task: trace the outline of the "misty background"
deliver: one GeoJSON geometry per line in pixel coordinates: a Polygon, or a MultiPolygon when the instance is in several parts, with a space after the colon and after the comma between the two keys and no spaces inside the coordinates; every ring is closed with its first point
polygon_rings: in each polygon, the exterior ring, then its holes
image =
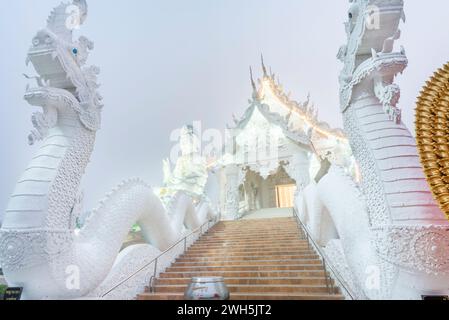
{"type": "MultiPolygon", "coordinates": [[[[348,0],[134,0],[122,1],[90,0],[88,19],[76,35],[85,35],[96,43],[87,63],[101,67],[100,83],[105,105],[102,116],[102,128],[98,133],[95,149],[83,181],[86,209],[90,210],[103,195],[124,179],[138,176],[156,187],[162,183],[162,159],[168,157],[174,143],[169,140],[173,130],[193,121],[201,120],[203,129],[215,128],[223,130],[227,123],[232,123],[232,113],[240,117],[247,106],[251,93],[248,67],[252,65],[257,77],[261,75],[260,54],[264,55],[266,63],[280,79],[286,92],[291,92],[294,100],[305,101],[308,91],[320,111],[318,117],[335,127],[341,127],[338,92],[338,75],[342,67],[336,56],[338,48],[347,41],[343,23],[347,20],[348,0]]],[[[27,136],[32,128],[30,117],[34,109],[22,99],[27,82],[22,73],[34,74],[33,66],[25,67],[26,53],[36,32],[43,27],[52,8],[59,4],[60,0],[0,0],[0,179],[0,218],[6,208],[8,199],[17,181],[39,144],[30,148],[27,144],[27,136]]],[[[424,83],[432,73],[449,60],[449,2],[445,0],[407,0],[405,6],[407,22],[401,25],[402,37],[397,43],[405,47],[410,63],[403,76],[397,80],[403,91],[400,106],[403,110],[405,123],[413,129],[415,101],[424,83]]]]}

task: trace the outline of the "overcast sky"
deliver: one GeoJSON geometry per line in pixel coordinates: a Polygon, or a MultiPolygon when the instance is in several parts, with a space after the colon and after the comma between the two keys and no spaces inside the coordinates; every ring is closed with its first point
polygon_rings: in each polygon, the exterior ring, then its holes
{"type": "MultiPolygon", "coordinates": [[[[334,126],[341,126],[338,99],[338,76],[341,66],[336,57],[337,50],[345,41],[344,23],[348,6],[348,0],[131,0],[123,1],[90,0],[89,5],[89,16],[80,33],[89,37],[96,45],[89,62],[101,67],[101,92],[104,97],[103,125],[96,142],[95,150],[83,182],[88,210],[107,192],[122,180],[131,177],[140,177],[157,187],[162,181],[162,159],[168,156],[172,145],[169,138],[172,130],[195,120],[202,120],[204,128],[223,128],[232,121],[232,114],[242,115],[251,94],[248,67],[253,64],[256,75],[260,76],[260,53],[264,54],[266,62],[280,78],[282,83],[295,99],[303,101],[309,91],[320,112],[320,117],[334,126]]],[[[58,4],[59,0],[0,0],[0,144],[1,150],[0,173],[0,211],[4,211],[15,183],[31,158],[36,148],[27,146],[27,136],[32,127],[30,117],[33,110],[22,98],[27,82],[21,73],[33,74],[33,69],[25,66],[26,52],[36,31],[44,26],[51,9],[58,4]]],[[[404,111],[404,121],[412,128],[414,113],[414,102],[425,80],[439,67],[449,59],[449,2],[445,0],[406,0],[407,23],[401,26],[403,38],[398,42],[405,47],[410,61],[410,66],[398,81],[402,88],[402,98],[400,104],[404,111]]]]}

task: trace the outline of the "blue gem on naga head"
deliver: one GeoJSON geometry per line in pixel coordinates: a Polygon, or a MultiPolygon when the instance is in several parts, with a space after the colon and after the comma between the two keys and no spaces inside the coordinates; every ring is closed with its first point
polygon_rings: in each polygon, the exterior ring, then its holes
{"type": "Polygon", "coordinates": [[[78,54],[78,49],[77,48],[73,48],[72,51],[73,54],[76,55],[78,54]]]}

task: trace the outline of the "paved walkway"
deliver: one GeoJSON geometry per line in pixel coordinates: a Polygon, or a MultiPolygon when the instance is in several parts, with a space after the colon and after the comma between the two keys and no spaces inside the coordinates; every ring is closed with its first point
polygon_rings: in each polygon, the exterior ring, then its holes
{"type": "Polygon", "coordinates": [[[293,217],[293,209],[289,208],[285,209],[276,208],[272,208],[270,209],[264,209],[246,214],[242,219],[243,220],[267,219],[274,218],[284,218],[293,217]]]}

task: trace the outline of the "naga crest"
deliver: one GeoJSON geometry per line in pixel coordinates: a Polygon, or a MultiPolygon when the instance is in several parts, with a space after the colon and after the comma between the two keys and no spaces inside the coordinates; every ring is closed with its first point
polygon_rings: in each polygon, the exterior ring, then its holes
{"type": "Polygon", "coordinates": [[[400,89],[394,82],[395,75],[403,72],[408,63],[403,47],[399,52],[394,52],[394,44],[400,37],[401,33],[399,27],[400,20],[405,21],[405,14],[403,10],[403,0],[391,0],[387,1],[371,0],[350,0],[351,4],[348,14],[348,20],[346,24],[346,31],[348,39],[347,45],[342,46],[337,54],[338,59],[344,63],[344,67],[340,75],[340,98],[341,109],[344,113],[349,105],[353,92],[353,88],[365,79],[371,79],[374,83],[373,89],[391,120],[397,123],[401,123],[401,111],[397,107],[400,96],[400,89]]]}
{"type": "Polygon", "coordinates": [[[37,88],[27,87],[25,98],[31,105],[44,107],[44,114],[38,113],[33,115],[33,123],[35,127],[29,138],[30,145],[46,136],[46,130],[57,122],[57,114],[64,108],[70,108],[77,113],[82,124],[89,130],[95,131],[99,129],[101,120],[102,98],[98,92],[97,77],[100,71],[98,67],[86,65],[89,53],[94,47],[94,43],[84,36],[74,39],[73,34],[84,22],[87,17],[87,4],[85,0],[74,0],[70,3],[62,3],[52,11],[47,20],[47,26],[35,35],[28,53],[26,63],[31,62],[38,75],[34,77],[37,81],[37,88]]]}

